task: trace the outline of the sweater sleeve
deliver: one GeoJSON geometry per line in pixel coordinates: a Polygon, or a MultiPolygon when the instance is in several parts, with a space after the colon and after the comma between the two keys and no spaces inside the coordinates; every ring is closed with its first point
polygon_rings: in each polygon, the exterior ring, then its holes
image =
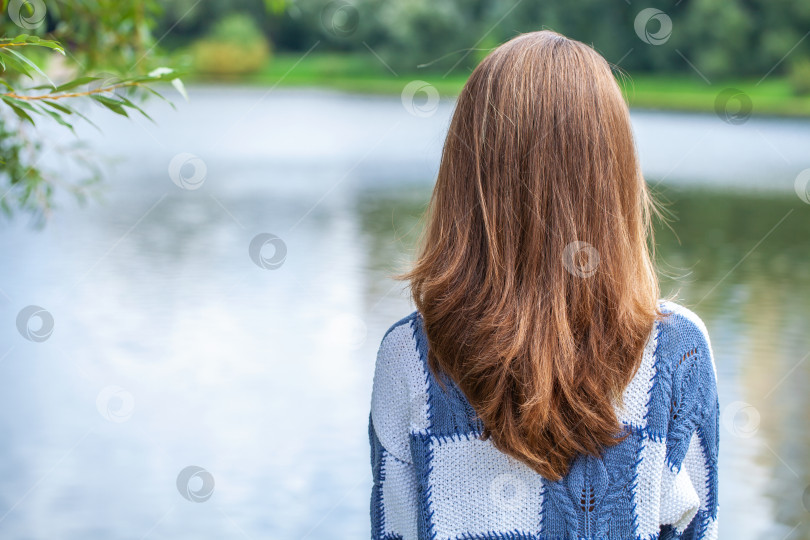
{"type": "Polygon", "coordinates": [[[672,380],[672,398],[667,439],[666,457],[662,480],[660,514],[662,530],[661,539],[676,538],[687,540],[717,540],[719,409],[716,368],[708,334],[704,325],[693,313],[689,312],[678,331],[683,343],[679,357],[674,360],[672,380]]]}
{"type": "Polygon", "coordinates": [[[413,464],[402,461],[385,449],[377,435],[370,416],[369,421],[369,437],[371,448],[372,486],[370,512],[371,520],[371,540],[378,540],[399,538],[404,539],[416,539],[417,505],[417,480],[413,464]]]}
{"type": "Polygon", "coordinates": [[[375,369],[368,429],[371,452],[372,485],[370,507],[372,540],[395,539],[409,540],[417,538],[418,495],[418,484],[416,470],[410,453],[409,432],[411,409],[415,400],[413,396],[413,374],[408,367],[414,353],[410,324],[404,324],[389,331],[383,339],[377,357],[375,369]]]}

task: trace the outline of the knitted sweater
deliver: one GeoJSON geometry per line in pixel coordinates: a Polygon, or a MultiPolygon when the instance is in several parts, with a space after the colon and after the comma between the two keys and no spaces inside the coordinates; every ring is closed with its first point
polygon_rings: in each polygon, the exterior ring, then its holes
{"type": "Polygon", "coordinates": [[[631,434],[620,443],[605,450],[602,457],[579,456],[573,460],[567,475],[558,481],[549,481],[526,465],[496,449],[491,442],[479,440],[482,424],[458,387],[443,373],[447,391],[443,391],[426,366],[427,346],[421,314],[415,311],[391,325],[382,339],[376,362],[368,427],[373,481],[370,500],[371,539],[522,539],[545,540],[620,539],[624,540],[717,539],[719,406],[716,385],[716,369],[706,326],[692,311],[672,301],[660,301],[668,316],[656,321],[645,346],[641,366],[625,390],[623,407],[616,406],[617,416],[631,434]]]}

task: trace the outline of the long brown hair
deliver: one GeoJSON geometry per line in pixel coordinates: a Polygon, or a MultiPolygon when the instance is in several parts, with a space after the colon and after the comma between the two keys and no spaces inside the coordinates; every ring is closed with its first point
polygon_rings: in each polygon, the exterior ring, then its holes
{"type": "Polygon", "coordinates": [[[493,50],[473,71],[458,98],[444,146],[437,181],[427,210],[419,257],[410,271],[394,277],[410,281],[411,294],[425,326],[431,372],[448,374],[466,396],[484,425],[481,437],[553,481],[563,477],[576,454],[601,455],[602,448],[619,442],[624,436],[614,408],[637,369],[655,318],[662,315],[658,305],[659,287],[653,264],[651,212],[660,213],[640,171],[627,106],[608,63],[593,48],[549,30],[522,34],[493,50]]]}

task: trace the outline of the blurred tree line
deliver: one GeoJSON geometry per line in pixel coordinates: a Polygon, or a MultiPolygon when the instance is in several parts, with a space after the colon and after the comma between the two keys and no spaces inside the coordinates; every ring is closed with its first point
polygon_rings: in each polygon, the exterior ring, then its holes
{"type": "MultiPolygon", "coordinates": [[[[648,6],[619,1],[579,0],[512,1],[492,0],[177,0],[167,4],[154,32],[158,35],[168,32],[166,45],[179,48],[211,33],[217,25],[234,13],[243,13],[265,36],[277,51],[305,51],[320,39],[319,50],[364,51],[369,47],[395,69],[407,71],[418,67],[443,72],[453,69],[470,69],[491,48],[521,32],[547,28],[592,45],[611,62],[618,63],[628,72],[686,73],[692,69],[686,59],[707,77],[760,77],[768,72],[809,76],[810,39],[803,39],[810,30],[810,2],[787,0],[658,0],[654,5],[671,23],[671,31],[660,44],[648,44],[639,37],[635,23],[640,11],[648,6]]],[[[654,18],[645,25],[649,33],[665,32],[660,18],[654,18]]]]}
{"type": "Polygon", "coordinates": [[[96,157],[83,152],[81,139],[66,147],[45,146],[46,132],[38,128],[43,120],[72,130],[75,120],[86,121],[87,106],[96,106],[118,115],[144,114],[137,101],[148,95],[161,95],[149,87],[149,83],[169,81],[184,95],[175,63],[198,73],[222,77],[254,72],[267,65],[274,50],[302,54],[318,46],[318,52],[337,51],[367,55],[371,52],[401,74],[421,69],[443,74],[464,74],[494,47],[521,32],[549,28],[594,46],[606,59],[630,73],[690,74],[694,68],[705,78],[788,76],[796,93],[810,93],[810,23],[810,2],[790,0],[659,0],[654,8],[621,1],[565,0],[277,0],[0,0],[0,212],[10,214],[19,209],[42,215],[49,211],[56,188],[73,193],[82,200],[99,177],[96,157]],[[46,168],[62,152],[85,174],[67,175],[65,166],[46,168]]]}

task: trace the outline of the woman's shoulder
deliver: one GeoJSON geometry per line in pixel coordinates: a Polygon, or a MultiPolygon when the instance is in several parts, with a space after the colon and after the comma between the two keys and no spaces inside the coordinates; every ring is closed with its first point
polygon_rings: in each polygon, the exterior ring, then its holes
{"type": "MultiPolygon", "coordinates": [[[[386,343],[386,341],[393,332],[401,332],[405,329],[413,329],[412,325],[418,314],[418,310],[414,310],[391,324],[384,333],[381,341],[381,345],[386,343]]],[[[393,341],[392,337],[389,341],[393,341]]]]}
{"type": "Polygon", "coordinates": [[[424,429],[426,416],[425,410],[426,378],[421,359],[419,347],[419,338],[415,321],[417,315],[416,311],[412,311],[389,326],[382,336],[377,355],[373,379],[371,402],[371,419],[377,434],[383,446],[393,455],[403,462],[410,462],[410,456],[407,435],[412,429],[424,429]]]}
{"type": "Polygon", "coordinates": [[[676,375],[678,371],[690,370],[695,367],[710,379],[713,373],[715,381],[703,381],[703,383],[716,382],[717,376],[717,370],[708,329],[702,319],[692,310],[685,306],[671,300],[662,300],[659,304],[663,316],[656,321],[656,360],[659,371],[669,372],[676,375]]]}
{"type": "Polygon", "coordinates": [[[680,364],[684,358],[699,354],[709,362],[716,374],[710,336],[706,324],[696,312],[682,304],[671,300],[665,299],[658,302],[664,316],[656,321],[657,327],[657,350],[659,359],[668,358],[680,364]]]}
{"type": "Polygon", "coordinates": [[[414,310],[391,324],[384,332],[380,341],[377,356],[377,363],[398,364],[397,369],[401,369],[402,362],[411,363],[413,359],[418,357],[419,348],[418,343],[417,320],[418,312],[414,310]]]}
{"type": "Polygon", "coordinates": [[[698,314],[687,306],[670,299],[661,299],[658,304],[665,316],[662,320],[666,326],[674,331],[683,332],[694,332],[702,334],[708,340],[708,331],[704,322],[698,314]]]}
{"type": "Polygon", "coordinates": [[[413,385],[415,381],[424,380],[424,372],[421,359],[422,351],[422,334],[419,327],[418,312],[415,310],[403,316],[388,327],[381,338],[377,354],[376,367],[376,379],[383,378],[387,380],[398,379],[406,379],[409,386],[413,385]]]}

